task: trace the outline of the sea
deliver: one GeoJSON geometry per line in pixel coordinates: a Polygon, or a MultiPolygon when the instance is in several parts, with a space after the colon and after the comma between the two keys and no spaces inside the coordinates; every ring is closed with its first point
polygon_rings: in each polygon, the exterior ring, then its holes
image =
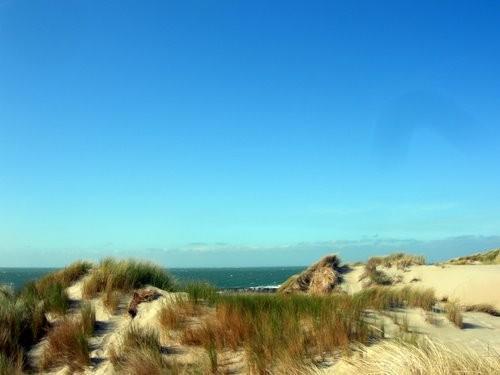
{"type": "MultiPolygon", "coordinates": [[[[220,289],[271,289],[277,287],[289,277],[304,270],[305,267],[255,267],[233,268],[171,268],[167,271],[180,283],[184,283],[192,281],[202,281],[207,282],[220,289]]],[[[0,267],[0,284],[8,285],[15,290],[19,290],[23,285],[29,281],[35,280],[46,274],[57,270],[57,268],[4,268],[0,267]]]]}

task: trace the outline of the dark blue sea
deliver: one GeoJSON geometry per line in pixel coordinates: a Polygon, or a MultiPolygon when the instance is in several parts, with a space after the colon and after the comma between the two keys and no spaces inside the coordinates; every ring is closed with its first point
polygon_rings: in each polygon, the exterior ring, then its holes
{"type": "MultiPolygon", "coordinates": [[[[290,276],[303,270],[306,267],[250,267],[246,268],[173,268],[168,270],[179,282],[200,281],[206,281],[221,289],[233,289],[259,287],[275,286],[279,285],[290,276]]],[[[22,287],[27,281],[34,280],[49,272],[57,270],[57,268],[0,268],[0,284],[6,284],[11,286],[15,289],[22,287]]]]}

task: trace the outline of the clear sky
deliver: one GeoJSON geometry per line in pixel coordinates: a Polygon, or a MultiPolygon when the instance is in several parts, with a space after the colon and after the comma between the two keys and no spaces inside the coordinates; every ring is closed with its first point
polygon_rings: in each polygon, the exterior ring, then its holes
{"type": "Polygon", "coordinates": [[[48,1],[0,0],[0,250],[3,265],[58,265],[71,259],[113,254],[155,258],[167,265],[223,265],[304,264],[325,251],[336,250],[348,259],[402,247],[437,258],[500,244],[500,1],[324,1],[177,1],[48,1]]]}

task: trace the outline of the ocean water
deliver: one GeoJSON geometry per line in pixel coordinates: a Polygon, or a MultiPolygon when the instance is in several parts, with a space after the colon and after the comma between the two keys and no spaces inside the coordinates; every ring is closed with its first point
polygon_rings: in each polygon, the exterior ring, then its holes
{"type": "MultiPolygon", "coordinates": [[[[250,267],[246,268],[173,268],[168,270],[179,282],[200,281],[206,281],[221,289],[229,289],[272,286],[280,285],[284,281],[290,276],[303,270],[306,267],[250,267]]],[[[35,280],[47,273],[57,270],[57,268],[0,268],[0,284],[6,284],[18,289],[31,280],[35,280]]]]}

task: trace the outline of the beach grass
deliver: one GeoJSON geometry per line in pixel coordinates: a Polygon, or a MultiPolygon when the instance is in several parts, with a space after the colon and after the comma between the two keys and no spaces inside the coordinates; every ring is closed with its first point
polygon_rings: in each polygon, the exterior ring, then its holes
{"type": "Polygon", "coordinates": [[[101,261],[94,269],[90,276],[83,285],[83,294],[85,298],[94,298],[100,293],[104,292],[109,293],[113,291],[126,292],[148,285],[154,286],[167,291],[172,291],[175,287],[174,279],[170,275],[165,269],[152,263],[133,260],[117,260],[108,258],[101,261]]]}
{"type": "Polygon", "coordinates": [[[159,337],[156,331],[151,329],[141,329],[135,325],[131,325],[126,332],[118,346],[113,348],[110,355],[110,360],[116,372],[122,374],[147,375],[152,375],[175,374],[188,373],[185,368],[174,361],[168,359],[162,355],[163,348],[160,343],[159,337]]]}
{"type": "Polygon", "coordinates": [[[62,366],[68,366],[71,372],[80,371],[90,363],[89,354],[89,348],[84,326],[80,319],[74,319],[66,318],[61,321],[53,328],[49,332],[46,338],[47,342],[43,349],[40,360],[40,368],[44,370],[53,369],[62,366]]]}
{"type": "Polygon", "coordinates": [[[400,270],[404,270],[413,265],[422,265],[426,263],[425,257],[417,255],[414,255],[400,252],[381,257],[371,257],[365,265],[364,270],[359,280],[366,280],[366,286],[389,285],[393,284],[395,281],[384,271],[379,268],[382,267],[388,268],[395,267],[400,270]]]}
{"type": "Polygon", "coordinates": [[[277,368],[297,369],[310,363],[315,356],[346,348],[352,342],[366,342],[372,333],[369,327],[362,318],[363,312],[362,305],[347,295],[324,296],[240,294],[242,295],[222,295],[216,303],[215,313],[204,320],[200,326],[187,328],[183,332],[181,339],[184,344],[189,345],[201,346],[205,348],[213,366],[215,365],[218,352],[228,349],[236,350],[243,347],[246,354],[249,370],[254,373],[265,373],[277,368]]]}
{"type": "Polygon", "coordinates": [[[452,259],[447,262],[449,264],[459,265],[480,264],[492,265],[495,264],[500,264],[500,249],[494,249],[486,251],[477,253],[465,256],[452,259]]]}
{"type": "Polygon", "coordinates": [[[450,301],[445,305],[445,309],[448,320],[454,324],[457,327],[461,329],[464,327],[463,319],[462,310],[458,302],[454,301],[450,301]]]}
{"type": "Polygon", "coordinates": [[[469,349],[465,345],[451,344],[444,344],[437,341],[432,341],[427,338],[423,338],[419,340],[391,340],[383,341],[371,347],[364,347],[360,349],[358,355],[344,361],[350,364],[349,373],[380,375],[411,375],[415,374],[424,375],[473,374],[492,375],[497,374],[500,367],[500,355],[484,355],[469,349]]]}

